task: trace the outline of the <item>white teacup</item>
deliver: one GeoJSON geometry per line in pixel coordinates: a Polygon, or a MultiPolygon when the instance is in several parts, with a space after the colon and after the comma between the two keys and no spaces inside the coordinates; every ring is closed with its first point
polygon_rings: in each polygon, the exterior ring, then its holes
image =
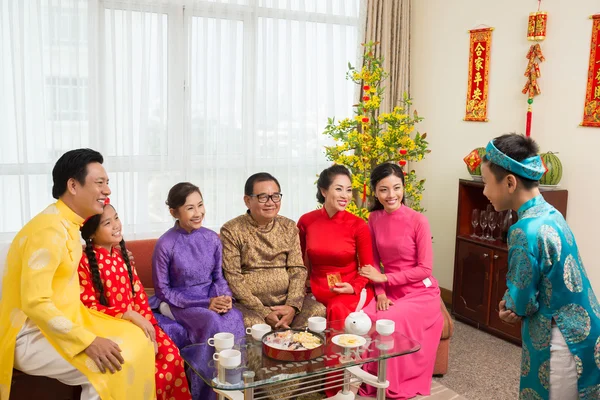
{"type": "Polygon", "coordinates": [[[218,353],[213,353],[213,360],[218,361],[220,366],[227,368],[234,368],[238,367],[241,363],[241,351],[233,349],[227,349],[229,350],[224,350],[218,353]]]}
{"type": "Polygon", "coordinates": [[[318,333],[323,332],[326,328],[326,318],[322,317],[311,317],[309,318],[308,319],[308,329],[311,331],[318,333]]]}
{"type": "Polygon", "coordinates": [[[376,330],[380,335],[385,336],[391,335],[395,330],[395,322],[392,320],[386,319],[383,319],[376,321],[376,330]]]}
{"type": "Polygon", "coordinates": [[[258,341],[260,341],[265,334],[271,331],[271,326],[267,324],[256,324],[251,327],[247,328],[246,331],[247,334],[251,334],[254,339],[258,341]]]}
{"type": "Polygon", "coordinates": [[[216,351],[220,352],[224,350],[232,349],[234,345],[234,334],[227,332],[222,332],[214,335],[214,337],[208,339],[207,343],[211,346],[215,347],[216,351]]]}

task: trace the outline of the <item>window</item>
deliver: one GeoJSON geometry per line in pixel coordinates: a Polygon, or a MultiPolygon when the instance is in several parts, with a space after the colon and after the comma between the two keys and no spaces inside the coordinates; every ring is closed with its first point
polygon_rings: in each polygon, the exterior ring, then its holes
{"type": "Polygon", "coordinates": [[[46,90],[48,94],[47,98],[48,104],[47,108],[49,111],[48,116],[51,121],[87,121],[88,117],[87,114],[88,110],[87,106],[88,90],[86,78],[68,77],[46,77],[46,90]]]}
{"type": "Polygon", "coordinates": [[[218,230],[223,223],[245,211],[242,199],[244,182],[252,172],[269,171],[279,179],[284,195],[281,214],[294,219],[315,207],[315,175],[330,164],[325,160],[323,146],[328,143],[322,132],[328,117],[340,118],[351,115],[355,87],[344,78],[348,61],[355,63],[358,46],[358,0],[329,0],[131,1],[34,0],[0,5],[0,50],[0,125],[7,128],[0,131],[0,186],[11,193],[2,198],[3,209],[0,222],[0,242],[8,243],[14,233],[50,201],[51,169],[58,156],[69,149],[88,146],[102,151],[111,180],[112,202],[124,220],[126,237],[159,235],[173,223],[164,202],[171,186],[180,181],[190,181],[201,187],[207,209],[205,226],[218,230]]]}

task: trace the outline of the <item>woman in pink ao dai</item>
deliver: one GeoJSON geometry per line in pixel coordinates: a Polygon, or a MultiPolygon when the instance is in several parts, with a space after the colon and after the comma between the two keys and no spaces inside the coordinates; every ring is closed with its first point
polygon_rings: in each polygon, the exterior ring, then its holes
{"type": "MultiPolygon", "coordinates": [[[[371,174],[371,185],[376,197],[376,201],[370,214],[368,223],[372,237],[375,266],[383,265],[384,273],[378,268],[367,266],[361,269],[360,274],[370,279],[375,285],[375,297],[364,310],[374,322],[380,319],[389,319],[394,321],[396,331],[420,343],[421,349],[415,353],[387,359],[387,378],[391,384],[386,391],[386,397],[394,399],[408,399],[418,395],[429,395],[435,358],[443,327],[443,318],[440,306],[440,291],[437,281],[432,275],[433,256],[431,235],[429,224],[425,216],[404,205],[404,175],[402,169],[395,164],[385,163],[376,167],[371,174]]],[[[370,386],[363,386],[360,391],[362,395],[375,396],[377,390],[370,386]]],[[[377,374],[377,363],[369,363],[364,369],[373,374],[377,374]]]]}

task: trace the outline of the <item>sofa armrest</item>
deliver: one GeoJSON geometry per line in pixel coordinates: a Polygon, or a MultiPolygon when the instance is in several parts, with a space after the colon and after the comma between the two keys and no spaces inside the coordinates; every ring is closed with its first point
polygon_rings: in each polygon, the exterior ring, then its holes
{"type": "Polygon", "coordinates": [[[440,297],[441,309],[442,315],[444,319],[444,323],[442,332],[441,337],[442,341],[444,339],[449,339],[453,334],[454,327],[454,323],[449,312],[448,311],[442,299],[440,297]]]}

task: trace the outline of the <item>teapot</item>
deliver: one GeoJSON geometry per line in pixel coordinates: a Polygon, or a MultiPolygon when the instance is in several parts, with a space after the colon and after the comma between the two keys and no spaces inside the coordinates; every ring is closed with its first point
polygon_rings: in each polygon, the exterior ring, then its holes
{"type": "Polygon", "coordinates": [[[360,298],[356,308],[355,312],[350,313],[348,317],[345,320],[345,330],[347,333],[359,335],[364,335],[368,333],[372,326],[372,322],[369,317],[362,309],[366,300],[366,289],[362,288],[360,295],[360,298]]]}
{"type": "Polygon", "coordinates": [[[348,333],[358,335],[364,335],[368,333],[372,326],[372,322],[367,314],[362,310],[357,312],[353,312],[349,314],[345,321],[345,331],[348,333]]]}

